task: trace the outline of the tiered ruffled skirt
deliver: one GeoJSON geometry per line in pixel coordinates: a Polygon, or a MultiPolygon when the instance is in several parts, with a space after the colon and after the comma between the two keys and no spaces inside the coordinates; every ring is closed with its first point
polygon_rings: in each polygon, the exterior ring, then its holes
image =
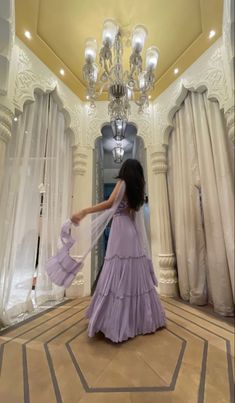
{"type": "Polygon", "coordinates": [[[134,223],[128,214],[117,214],[113,219],[105,260],[95,293],[87,312],[87,317],[89,318],[88,335],[91,337],[100,331],[108,338],[114,342],[120,342],[136,336],[137,335],[155,332],[157,329],[165,326],[165,314],[155,287],[157,283],[151,260],[144,255],[140,245],[138,234],[134,223]]]}

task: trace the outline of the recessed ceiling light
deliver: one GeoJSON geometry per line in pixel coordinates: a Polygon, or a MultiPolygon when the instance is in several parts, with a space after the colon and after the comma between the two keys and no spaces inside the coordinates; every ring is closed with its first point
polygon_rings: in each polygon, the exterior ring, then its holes
{"type": "Polygon", "coordinates": [[[179,70],[180,69],[176,68],[174,70],[174,74],[178,74],[179,70]]]}
{"type": "Polygon", "coordinates": [[[13,119],[15,122],[19,120],[18,119],[17,117],[13,117],[15,118],[13,119]]]}
{"type": "Polygon", "coordinates": [[[151,99],[151,95],[150,96],[149,94],[148,99],[151,99]]]}
{"type": "Polygon", "coordinates": [[[88,100],[89,99],[89,95],[86,95],[86,99],[88,100]]]}
{"type": "Polygon", "coordinates": [[[60,73],[63,77],[65,74],[65,73],[64,69],[60,69],[60,73]]]}
{"type": "Polygon", "coordinates": [[[209,39],[213,38],[215,35],[217,33],[213,30],[211,30],[209,34],[209,39]]]}
{"type": "Polygon", "coordinates": [[[30,32],[26,30],[24,33],[24,35],[27,39],[31,39],[32,37],[30,32]]]}

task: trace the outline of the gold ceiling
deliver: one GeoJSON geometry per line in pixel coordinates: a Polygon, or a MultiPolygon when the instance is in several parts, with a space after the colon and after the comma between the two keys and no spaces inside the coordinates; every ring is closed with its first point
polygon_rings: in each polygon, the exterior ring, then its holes
{"type": "MultiPolygon", "coordinates": [[[[21,40],[56,74],[84,101],[86,92],[82,74],[82,69],[84,62],[84,42],[89,37],[96,37],[100,49],[103,21],[108,18],[114,18],[124,30],[131,32],[133,27],[138,24],[144,24],[148,30],[148,38],[145,48],[155,44],[160,50],[159,64],[156,71],[157,81],[152,97],[154,98],[167,88],[175,80],[174,68],[179,68],[179,75],[187,68],[221,35],[223,0],[16,0],[16,33],[21,40]],[[32,36],[30,40],[24,37],[25,30],[30,31],[32,36]],[[216,34],[212,39],[208,39],[210,30],[215,30],[216,34]],[[62,67],[65,71],[64,78],[58,73],[62,67]]],[[[130,53],[130,49],[124,49],[124,62],[127,67],[130,53]]]]}

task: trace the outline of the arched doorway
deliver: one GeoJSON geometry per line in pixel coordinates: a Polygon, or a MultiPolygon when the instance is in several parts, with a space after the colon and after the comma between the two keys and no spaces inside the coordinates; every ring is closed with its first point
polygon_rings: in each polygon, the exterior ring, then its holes
{"type": "MultiPolygon", "coordinates": [[[[93,156],[93,204],[95,204],[108,199],[117,181],[116,177],[117,177],[121,164],[114,161],[112,150],[116,146],[116,142],[113,137],[112,129],[109,123],[102,124],[101,135],[95,140],[95,144],[93,156]]],[[[149,212],[148,199],[147,168],[146,151],[143,139],[137,135],[137,126],[133,123],[129,122],[126,128],[125,137],[121,143],[124,150],[123,162],[124,161],[129,158],[135,158],[139,160],[143,166],[146,182],[146,196],[144,208],[147,232],[150,238],[149,212]]],[[[100,271],[102,267],[108,240],[110,225],[108,225],[105,230],[103,235],[92,252],[91,271],[91,288],[94,290],[100,271]]]]}

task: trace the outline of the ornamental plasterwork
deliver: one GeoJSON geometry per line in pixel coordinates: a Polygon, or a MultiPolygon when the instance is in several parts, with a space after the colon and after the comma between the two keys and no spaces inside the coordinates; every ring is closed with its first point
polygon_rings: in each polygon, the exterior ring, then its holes
{"type": "Polygon", "coordinates": [[[86,121],[86,139],[84,139],[86,144],[92,147],[94,147],[95,141],[100,135],[101,137],[101,128],[104,123],[109,121],[108,110],[108,104],[107,102],[103,102],[102,101],[96,103],[96,107],[94,108],[89,108],[91,107],[87,104],[85,105],[86,121]]]}
{"type": "Polygon", "coordinates": [[[83,107],[82,103],[77,96],[70,91],[34,54],[17,38],[17,43],[14,48],[15,55],[17,60],[16,67],[16,78],[13,102],[16,109],[22,112],[25,101],[34,101],[34,90],[42,90],[44,93],[51,92],[56,89],[55,95],[61,110],[65,112],[66,124],[66,129],[68,129],[74,134],[74,143],[77,144],[81,143],[82,126],[83,116],[83,107]]]}
{"type": "Polygon", "coordinates": [[[212,46],[188,69],[166,90],[158,97],[154,105],[154,131],[155,135],[154,139],[154,143],[160,142],[163,144],[167,144],[169,134],[173,126],[172,120],[175,113],[180,107],[180,106],[187,94],[187,90],[198,91],[207,90],[207,95],[209,99],[217,99],[221,109],[227,104],[231,95],[228,85],[228,79],[226,76],[222,55],[222,40],[220,39],[212,46]]]}
{"type": "MultiPolygon", "coordinates": [[[[94,147],[95,140],[101,135],[100,131],[103,124],[110,121],[110,118],[108,114],[108,102],[96,102],[96,108],[93,109],[86,105],[86,116],[87,120],[86,139],[86,144],[94,147]]],[[[138,130],[138,135],[144,140],[145,146],[151,145],[153,136],[152,123],[152,108],[151,104],[143,114],[138,114],[138,108],[132,101],[131,106],[131,113],[129,116],[129,122],[133,122],[137,124],[138,130]]]]}
{"type": "Polygon", "coordinates": [[[0,95],[3,96],[7,95],[9,79],[9,74],[10,62],[13,45],[15,35],[14,10],[14,4],[13,0],[1,0],[1,18],[0,22],[1,26],[0,45],[0,95]]]}
{"type": "Polygon", "coordinates": [[[36,72],[37,71],[34,67],[30,57],[25,51],[25,50],[19,47],[18,50],[18,59],[16,77],[14,98],[14,102],[15,108],[22,112],[25,101],[35,101],[34,94],[35,89],[39,89],[45,92],[49,92],[54,90],[56,86],[57,82],[53,76],[41,74],[36,72]]]}

